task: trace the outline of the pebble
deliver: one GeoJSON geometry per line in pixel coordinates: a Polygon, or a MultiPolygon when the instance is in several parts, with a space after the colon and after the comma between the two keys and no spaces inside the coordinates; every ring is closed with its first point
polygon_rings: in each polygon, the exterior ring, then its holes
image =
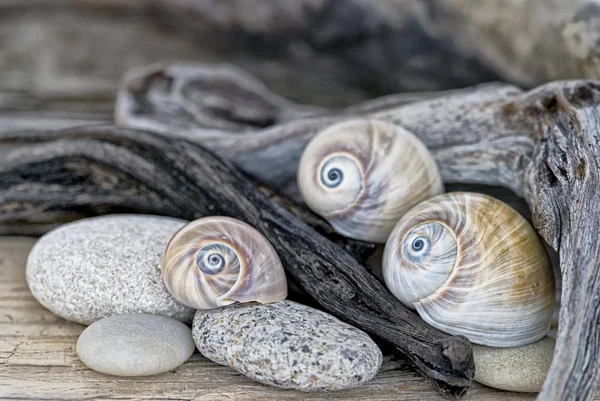
{"type": "Polygon", "coordinates": [[[546,337],[534,343],[523,346],[511,348],[496,348],[477,345],[473,345],[473,349],[476,371],[474,380],[487,386],[503,390],[519,392],[540,392],[553,358],[555,339],[546,337]]]}
{"type": "Polygon", "coordinates": [[[179,321],[165,316],[144,314],[128,314],[126,315],[116,315],[102,319],[92,324],[83,331],[77,342],[77,352],[82,362],[90,368],[101,373],[119,376],[146,376],[162,373],[176,368],[188,360],[195,350],[195,345],[189,328],[179,321]]]}
{"type": "Polygon", "coordinates": [[[191,321],[194,310],[177,302],[167,290],[161,278],[160,269],[160,258],[171,236],[187,222],[182,220],[156,216],[132,215],[113,215],[80,220],[58,227],[40,238],[32,250],[27,261],[26,276],[29,287],[34,297],[45,307],[62,318],[86,325],[111,315],[133,313],[145,313],[165,315],[187,322],[191,321]]]}
{"type": "Polygon", "coordinates": [[[357,386],[371,379],[377,374],[382,362],[382,355],[380,350],[367,334],[325,313],[291,301],[283,301],[278,303],[233,305],[225,308],[196,312],[192,330],[195,343],[201,354],[215,362],[232,368],[248,377],[261,383],[289,389],[305,391],[325,391],[345,389],[357,386]]]}

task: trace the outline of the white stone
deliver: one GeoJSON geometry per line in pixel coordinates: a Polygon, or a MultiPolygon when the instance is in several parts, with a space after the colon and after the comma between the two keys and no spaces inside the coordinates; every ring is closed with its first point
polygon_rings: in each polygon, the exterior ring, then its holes
{"type": "Polygon", "coordinates": [[[85,329],[80,336],[77,343],[77,352],[82,362],[92,369],[105,374],[120,376],[147,376],[161,373],[174,369],[184,363],[193,353],[195,348],[190,329],[184,324],[177,320],[165,316],[144,314],[131,314],[127,315],[116,315],[99,320],[85,329]]]}
{"type": "Polygon", "coordinates": [[[182,321],[191,321],[194,311],[176,301],[167,290],[161,278],[160,269],[160,258],[171,236],[187,222],[182,220],[156,216],[132,215],[112,215],[81,220],[64,225],[44,235],[36,244],[28,257],[26,275],[29,287],[34,297],[45,307],[54,313],[68,320],[83,324],[88,324],[111,315],[131,313],[146,313],[170,316],[182,321]]]}
{"type": "Polygon", "coordinates": [[[197,347],[204,356],[217,363],[230,367],[252,379],[265,384],[304,391],[325,391],[345,389],[357,386],[371,379],[377,374],[382,362],[382,355],[380,350],[367,334],[321,311],[290,301],[282,301],[269,304],[248,304],[197,312],[194,318],[193,335],[197,347]]]}
{"type": "Polygon", "coordinates": [[[474,380],[485,385],[503,390],[521,392],[540,392],[553,358],[555,340],[546,336],[541,340],[528,345],[511,348],[496,348],[477,345],[473,345],[473,349],[476,371],[474,380]]]}

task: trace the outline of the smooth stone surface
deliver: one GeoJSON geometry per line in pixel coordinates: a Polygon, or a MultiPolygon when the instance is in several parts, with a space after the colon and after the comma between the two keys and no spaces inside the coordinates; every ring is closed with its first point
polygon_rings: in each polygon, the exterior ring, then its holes
{"type": "Polygon", "coordinates": [[[476,367],[475,380],[485,385],[503,390],[521,392],[540,392],[553,358],[555,342],[553,338],[545,337],[541,340],[525,346],[510,348],[496,348],[477,345],[473,345],[474,358],[476,367]]]}
{"type": "Polygon", "coordinates": [[[283,301],[264,305],[256,304],[236,305],[225,308],[196,312],[193,325],[193,336],[197,347],[204,356],[217,363],[228,366],[252,379],[265,384],[304,391],[323,391],[344,389],[357,386],[371,379],[377,374],[382,362],[382,355],[380,350],[367,334],[321,311],[290,301],[283,301]]]}
{"type": "Polygon", "coordinates": [[[64,225],[44,235],[36,244],[28,257],[26,275],[29,287],[34,297],[45,307],[60,317],[82,324],[88,324],[110,315],[133,313],[145,313],[165,315],[187,322],[191,321],[194,310],[177,302],[167,290],[161,278],[160,269],[160,258],[171,236],[187,222],[182,220],[156,216],[132,215],[112,215],[81,220],[64,225]]]}
{"type": "Polygon", "coordinates": [[[184,324],[177,320],[165,316],[144,314],[128,314],[111,316],[98,321],[86,328],[79,337],[77,344],[77,352],[82,362],[93,370],[110,375],[123,376],[147,376],[161,373],[174,369],[182,364],[193,354],[195,347],[190,329],[184,324]]]}

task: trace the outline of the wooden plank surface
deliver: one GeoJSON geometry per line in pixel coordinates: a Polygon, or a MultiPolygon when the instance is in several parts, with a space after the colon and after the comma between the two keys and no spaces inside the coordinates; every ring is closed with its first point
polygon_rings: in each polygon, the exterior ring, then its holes
{"type": "MultiPolygon", "coordinates": [[[[380,372],[375,379],[360,387],[346,391],[308,394],[289,390],[282,390],[253,382],[235,371],[211,362],[196,352],[188,362],[175,370],[156,376],[141,378],[123,378],[104,375],[90,370],[79,361],[75,349],[77,339],[84,326],[68,322],[52,314],[35,301],[28,289],[25,278],[25,257],[35,240],[29,238],[1,237],[0,242],[0,399],[59,400],[139,400],[158,399],[181,400],[388,400],[444,400],[428,380],[417,374],[404,360],[394,360],[388,355],[380,372]]],[[[521,394],[497,391],[475,383],[463,399],[467,401],[476,400],[488,401],[531,400],[535,398],[533,394],[521,394]]]]}

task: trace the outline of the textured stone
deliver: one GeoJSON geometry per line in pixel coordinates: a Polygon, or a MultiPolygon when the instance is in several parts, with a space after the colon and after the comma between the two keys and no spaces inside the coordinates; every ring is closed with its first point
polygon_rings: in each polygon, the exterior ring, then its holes
{"type": "Polygon", "coordinates": [[[144,376],[162,373],[174,369],[184,363],[193,353],[195,348],[190,329],[184,324],[177,320],[165,316],[144,314],[128,314],[108,317],[100,320],[87,327],[81,334],[77,343],[77,352],[82,362],[92,369],[102,373],[120,376],[144,376]]]}
{"type": "Polygon", "coordinates": [[[382,355],[380,350],[367,334],[325,313],[306,306],[289,301],[262,305],[256,304],[238,305],[206,311],[197,311],[193,322],[193,336],[197,347],[204,356],[217,363],[228,366],[252,379],[265,384],[305,391],[324,391],[351,388],[372,379],[381,367],[382,355]]]}
{"type": "Polygon", "coordinates": [[[504,390],[522,392],[540,392],[553,358],[555,340],[546,336],[541,340],[525,346],[510,348],[497,348],[475,345],[473,347],[476,369],[475,380],[488,386],[504,390]]]}
{"type": "Polygon", "coordinates": [[[34,297],[44,306],[54,313],[68,320],[84,324],[89,324],[109,315],[132,313],[146,313],[166,315],[184,321],[191,321],[193,310],[177,302],[167,290],[160,276],[160,258],[171,236],[187,222],[181,220],[155,216],[131,215],[115,215],[81,220],[61,226],[45,235],[36,243],[28,258],[26,275],[29,287],[34,297]]]}

